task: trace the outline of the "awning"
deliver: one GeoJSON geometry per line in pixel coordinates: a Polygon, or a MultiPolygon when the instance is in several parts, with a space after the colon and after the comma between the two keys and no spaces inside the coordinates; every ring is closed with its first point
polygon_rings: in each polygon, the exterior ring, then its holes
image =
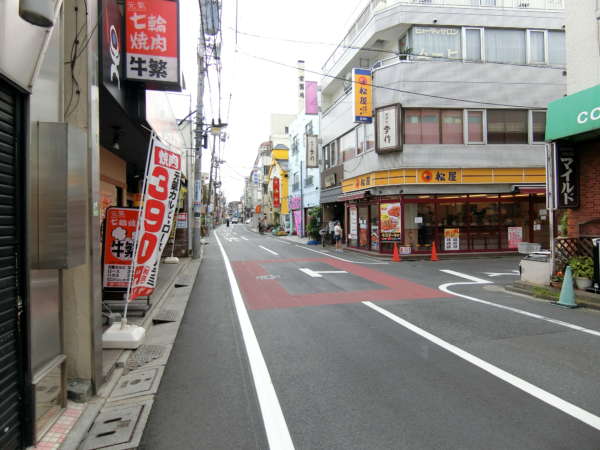
{"type": "Polygon", "coordinates": [[[365,198],[370,196],[370,191],[368,190],[364,190],[366,191],[354,192],[345,194],[338,196],[337,200],[340,201],[347,201],[361,199],[365,198]]]}
{"type": "Polygon", "coordinates": [[[559,139],[577,135],[600,129],[600,85],[593,87],[559,99],[552,102],[548,105],[545,137],[547,141],[553,141],[559,139]]]}
{"type": "Polygon", "coordinates": [[[542,194],[546,193],[546,189],[545,186],[527,186],[529,187],[518,186],[517,188],[519,193],[530,194],[542,194]]]}

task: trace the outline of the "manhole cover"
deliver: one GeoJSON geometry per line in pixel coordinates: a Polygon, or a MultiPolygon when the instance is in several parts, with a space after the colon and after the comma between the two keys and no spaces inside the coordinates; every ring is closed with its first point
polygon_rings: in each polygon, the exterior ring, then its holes
{"type": "Polygon", "coordinates": [[[173,322],[179,321],[179,314],[176,310],[168,309],[163,309],[154,316],[152,320],[154,324],[173,322]]]}
{"type": "Polygon", "coordinates": [[[166,348],[164,346],[156,345],[141,345],[128,359],[125,364],[126,368],[131,371],[154,362],[160,359],[165,353],[166,348]]]}
{"type": "Polygon", "coordinates": [[[112,392],[108,401],[113,401],[144,395],[154,394],[157,392],[161,377],[165,367],[154,367],[156,368],[151,368],[133,371],[121,377],[117,385],[112,392]]]}
{"type": "Polygon", "coordinates": [[[139,445],[145,425],[146,424],[153,400],[148,399],[139,403],[112,407],[109,406],[102,409],[90,429],[86,438],[79,448],[83,450],[89,450],[102,449],[110,447],[111,450],[128,449],[135,448],[139,445]]]}

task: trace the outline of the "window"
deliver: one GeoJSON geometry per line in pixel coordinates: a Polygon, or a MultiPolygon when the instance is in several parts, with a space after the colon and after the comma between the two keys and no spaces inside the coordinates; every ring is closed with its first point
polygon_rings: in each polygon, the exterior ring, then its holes
{"type": "Polygon", "coordinates": [[[562,31],[548,31],[547,35],[548,41],[548,59],[549,64],[554,65],[558,65],[562,66],[566,65],[566,56],[565,37],[565,33],[562,31]]]}
{"type": "Polygon", "coordinates": [[[484,110],[466,110],[466,129],[467,143],[476,144],[484,144],[484,110]]]}
{"type": "Polygon", "coordinates": [[[547,111],[531,111],[531,143],[544,143],[545,141],[546,112],[547,111]]]}
{"type": "Polygon", "coordinates": [[[546,31],[542,30],[527,30],[528,46],[528,64],[547,64],[546,45],[546,31]]]}
{"type": "Polygon", "coordinates": [[[371,124],[366,124],[364,125],[365,129],[365,151],[375,150],[375,132],[374,123],[369,123],[371,124]]]}
{"type": "Polygon", "coordinates": [[[305,126],[305,134],[308,135],[312,135],[313,133],[313,123],[311,119],[305,126]]]}
{"type": "Polygon", "coordinates": [[[412,49],[412,54],[417,56],[459,59],[461,54],[461,32],[460,28],[454,27],[422,27],[416,26],[411,29],[410,36],[410,45],[412,49]]]}
{"type": "Polygon", "coordinates": [[[323,169],[328,169],[330,166],[330,158],[329,154],[330,150],[330,147],[331,146],[327,145],[322,148],[322,152],[323,156],[322,157],[322,161],[323,169]]]}
{"type": "Polygon", "coordinates": [[[486,61],[492,62],[522,64],[526,64],[526,35],[524,30],[492,29],[485,29],[485,55],[486,61]]]}
{"type": "Polygon", "coordinates": [[[528,112],[524,110],[487,110],[487,140],[488,144],[524,144],[528,143],[528,112]]]}
{"type": "Polygon", "coordinates": [[[463,57],[465,61],[469,61],[478,62],[483,61],[483,40],[482,35],[484,30],[480,28],[464,28],[464,42],[463,57]]]}
{"type": "Polygon", "coordinates": [[[463,144],[462,110],[418,109],[407,109],[405,112],[404,136],[406,144],[463,144]]]}
{"type": "Polygon", "coordinates": [[[332,167],[337,165],[339,160],[338,155],[338,144],[337,146],[338,141],[337,140],[330,143],[330,166],[332,167]]]}
{"type": "Polygon", "coordinates": [[[346,161],[354,157],[356,153],[357,147],[357,128],[354,129],[340,138],[340,152],[342,156],[342,160],[346,161]]]}

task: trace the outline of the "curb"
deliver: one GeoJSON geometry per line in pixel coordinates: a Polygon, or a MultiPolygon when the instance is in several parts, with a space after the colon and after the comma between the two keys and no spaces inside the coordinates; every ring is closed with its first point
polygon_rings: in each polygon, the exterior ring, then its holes
{"type": "MultiPolygon", "coordinates": [[[[542,299],[554,302],[558,300],[560,293],[559,289],[548,286],[534,285],[520,281],[504,286],[505,290],[509,292],[526,295],[538,299],[542,299]]],[[[587,292],[575,291],[575,297],[577,305],[589,309],[600,310],[600,295],[588,293],[587,292]]]]}

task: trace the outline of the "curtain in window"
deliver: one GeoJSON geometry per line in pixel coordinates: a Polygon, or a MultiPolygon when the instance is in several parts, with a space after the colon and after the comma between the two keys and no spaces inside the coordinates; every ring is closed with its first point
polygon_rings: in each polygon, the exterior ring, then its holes
{"type": "Polygon", "coordinates": [[[428,110],[424,109],[422,112],[422,144],[440,144],[440,110],[428,110]]]}
{"type": "Polygon", "coordinates": [[[535,64],[540,64],[545,63],[545,53],[544,36],[544,32],[540,31],[529,31],[530,47],[530,63],[535,64]]]}
{"type": "Polygon", "coordinates": [[[421,110],[405,110],[405,144],[421,144],[421,110]]]}
{"type": "Polygon", "coordinates": [[[565,33],[561,31],[548,31],[548,42],[549,64],[554,65],[566,65],[566,56],[565,37],[565,33]]]}
{"type": "Polygon", "coordinates": [[[465,31],[466,41],[466,61],[482,61],[481,46],[481,30],[475,29],[468,29],[465,31]]]}
{"type": "Polygon", "coordinates": [[[463,144],[463,135],[462,110],[442,110],[442,144],[463,144]]]}
{"type": "Polygon", "coordinates": [[[526,60],[526,35],[524,30],[486,29],[485,36],[486,56],[486,60],[490,62],[525,64],[526,60]]]}
{"type": "Polygon", "coordinates": [[[487,121],[488,129],[487,138],[489,144],[528,144],[528,112],[523,110],[487,110],[487,121]]]}
{"type": "Polygon", "coordinates": [[[460,59],[461,41],[460,28],[444,27],[415,27],[411,28],[410,45],[413,55],[428,56],[455,59],[460,59]]]}
{"type": "Polygon", "coordinates": [[[475,143],[483,143],[483,111],[468,111],[468,142],[475,143]]]}

